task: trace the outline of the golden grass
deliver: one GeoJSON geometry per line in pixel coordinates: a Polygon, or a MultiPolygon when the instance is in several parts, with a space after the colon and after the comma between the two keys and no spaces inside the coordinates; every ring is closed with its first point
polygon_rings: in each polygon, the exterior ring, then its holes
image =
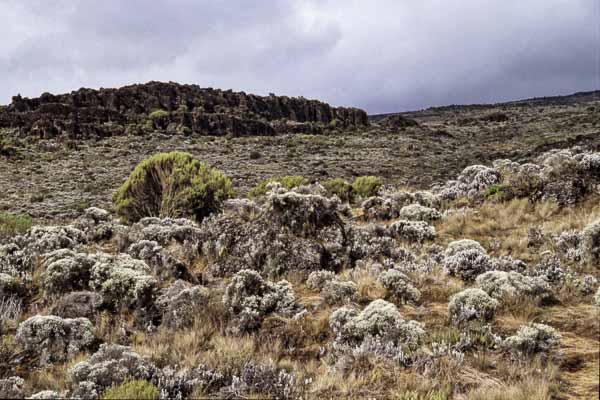
{"type": "Polygon", "coordinates": [[[369,271],[362,269],[358,269],[351,271],[345,271],[342,275],[353,281],[357,284],[358,302],[362,304],[367,304],[374,300],[384,298],[386,297],[387,292],[386,290],[377,279],[377,277],[372,275],[369,271]]]}
{"type": "Polygon", "coordinates": [[[70,375],[70,370],[78,363],[87,360],[88,355],[83,353],[75,356],[66,363],[60,364],[54,364],[42,369],[37,369],[32,371],[25,381],[26,383],[25,390],[35,393],[35,392],[45,390],[51,390],[59,392],[59,393],[69,389],[71,384],[70,375]]]}
{"type": "Polygon", "coordinates": [[[213,346],[213,338],[217,333],[215,327],[208,324],[203,320],[197,320],[191,328],[183,330],[174,331],[170,329],[161,327],[154,334],[146,334],[142,332],[137,332],[133,339],[134,350],[140,354],[148,356],[160,366],[173,365],[180,365],[190,368],[195,367],[200,361],[204,359],[204,353],[213,346]]]}
{"type": "Polygon", "coordinates": [[[538,320],[543,311],[539,306],[539,301],[534,298],[523,296],[524,297],[513,298],[509,297],[503,298],[496,316],[497,325],[501,331],[507,331],[516,330],[520,325],[524,325],[533,321],[538,322],[538,320]]]}
{"type": "MultiPolygon", "coordinates": [[[[600,204],[597,198],[593,197],[575,206],[560,206],[553,202],[530,203],[527,199],[517,199],[500,203],[485,203],[479,208],[456,213],[436,224],[436,229],[439,237],[438,244],[447,245],[450,241],[467,238],[479,241],[495,255],[512,255],[527,261],[537,260],[540,251],[527,247],[527,236],[530,228],[539,227],[546,233],[558,233],[565,230],[574,229],[580,230],[600,215],[600,204]],[[488,245],[492,242],[497,242],[499,248],[493,249],[488,245]]],[[[546,244],[546,248],[540,250],[551,249],[551,244],[546,244]]]]}
{"type": "Polygon", "coordinates": [[[512,385],[500,385],[489,387],[484,387],[476,389],[468,393],[464,399],[473,400],[546,400],[551,399],[551,394],[550,383],[545,380],[539,379],[529,379],[512,385]]]}
{"type": "Polygon", "coordinates": [[[544,310],[543,318],[546,322],[559,329],[572,332],[580,336],[591,339],[600,340],[600,313],[599,308],[591,304],[583,304],[568,306],[554,306],[544,310]]]}
{"type": "Polygon", "coordinates": [[[434,269],[431,274],[426,275],[422,274],[415,281],[416,286],[420,290],[422,295],[421,299],[421,303],[425,304],[429,302],[447,302],[451,296],[459,292],[464,289],[464,283],[459,279],[447,275],[439,269],[434,269]]]}

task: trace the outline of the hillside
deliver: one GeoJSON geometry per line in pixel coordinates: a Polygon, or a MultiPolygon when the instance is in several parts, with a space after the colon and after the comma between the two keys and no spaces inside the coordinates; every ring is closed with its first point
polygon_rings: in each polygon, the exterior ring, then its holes
{"type": "Polygon", "coordinates": [[[600,289],[600,103],[594,94],[480,106],[453,106],[367,118],[363,110],[333,107],[315,100],[271,96],[263,97],[192,86],[152,82],[118,89],[86,90],[31,99],[16,98],[1,110],[0,152],[0,398],[232,398],[395,398],[401,400],[532,400],[596,398],[599,391],[600,289]]]}
{"type": "Polygon", "coordinates": [[[303,175],[314,181],[334,177],[351,178],[362,175],[380,175],[387,183],[422,188],[453,177],[469,164],[490,164],[495,159],[507,158],[519,161],[527,161],[550,149],[577,146],[591,150],[600,148],[600,103],[595,93],[482,106],[443,107],[402,114],[402,122],[395,115],[367,117],[366,112],[353,108],[337,108],[315,100],[272,96],[262,97],[249,94],[170,83],[151,82],[117,89],[83,89],[64,95],[45,94],[35,99],[15,97],[11,104],[0,109],[0,186],[5,190],[0,199],[0,210],[29,213],[37,218],[50,219],[74,216],[87,205],[109,205],[113,192],[139,161],[159,151],[184,150],[228,173],[243,194],[259,180],[272,176],[303,175]]]}

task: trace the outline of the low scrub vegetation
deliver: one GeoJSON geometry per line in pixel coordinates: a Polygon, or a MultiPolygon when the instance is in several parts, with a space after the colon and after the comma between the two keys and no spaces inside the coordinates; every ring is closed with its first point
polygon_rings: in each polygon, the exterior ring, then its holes
{"type": "MultiPolygon", "coordinates": [[[[58,225],[30,226],[31,222],[8,231],[0,247],[0,397],[65,398],[300,398],[505,399],[594,398],[598,391],[598,363],[600,286],[597,275],[599,196],[591,190],[565,203],[565,192],[544,186],[546,195],[491,197],[489,187],[505,181],[505,175],[489,166],[467,167],[458,179],[427,191],[385,186],[378,178],[366,177],[355,187],[342,180],[309,183],[304,177],[288,176],[261,183],[251,198],[227,199],[234,193],[228,178],[184,153],[167,153],[141,163],[115,197],[117,214],[91,206],[74,220],[58,225]]],[[[559,159],[586,161],[586,157],[561,155],[559,159]]]]}

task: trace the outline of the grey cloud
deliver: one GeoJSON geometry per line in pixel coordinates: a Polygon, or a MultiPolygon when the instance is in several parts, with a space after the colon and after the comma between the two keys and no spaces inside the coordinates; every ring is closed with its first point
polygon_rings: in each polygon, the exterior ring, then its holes
{"type": "Polygon", "coordinates": [[[151,80],[176,81],[264,94],[271,92],[317,98],[339,105],[352,105],[365,108],[371,113],[396,111],[443,104],[489,102],[594,89],[598,88],[600,40],[600,4],[595,0],[488,0],[459,0],[303,1],[271,0],[267,1],[119,0],[39,1],[7,1],[0,4],[0,103],[8,103],[12,95],[36,96],[45,91],[62,92],[85,87],[110,87],[151,80]]]}

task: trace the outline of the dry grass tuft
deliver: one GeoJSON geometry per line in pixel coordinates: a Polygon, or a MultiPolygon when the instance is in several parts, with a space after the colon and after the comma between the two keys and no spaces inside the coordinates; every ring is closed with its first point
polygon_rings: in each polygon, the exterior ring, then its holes
{"type": "Polygon", "coordinates": [[[158,331],[152,334],[137,333],[133,338],[134,350],[140,354],[148,356],[159,366],[176,365],[180,365],[190,368],[194,367],[204,358],[203,353],[213,346],[212,339],[218,332],[215,327],[207,323],[203,320],[197,320],[191,328],[183,330],[174,331],[170,329],[161,327],[158,331]]]}

